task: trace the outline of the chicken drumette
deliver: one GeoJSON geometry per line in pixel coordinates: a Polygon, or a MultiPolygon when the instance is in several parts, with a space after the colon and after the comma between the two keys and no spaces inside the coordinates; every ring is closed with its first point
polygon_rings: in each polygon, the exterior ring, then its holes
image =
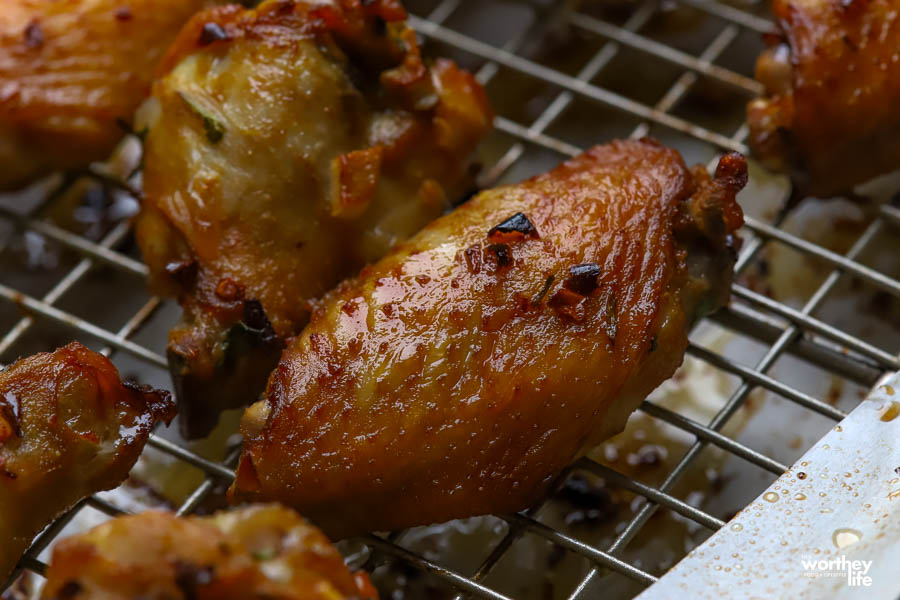
{"type": "Polygon", "coordinates": [[[757,78],[766,86],[766,96],[751,102],[748,107],[748,119],[751,130],[750,141],[754,152],[770,169],[791,174],[797,193],[821,197],[850,192],[853,186],[879,175],[900,168],[900,21],[898,0],[773,0],[773,10],[778,20],[780,35],[771,37],[771,46],[757,61],[757,78]]]}
{"type": "Polygon", "coordinates": [[[330,2],[270,0],[254,10],[226,7],[199,14],[185,27],[163,64],[164,73],[144,111],[147,125],[144,207],[138,223],[138,239],[158,291],[179,297],[185,316],[170,334],[169,353],[185,435],[195,437],[209,432],[221,409],[249,404],[262,391],[287,337],[298,334],[309,318],[309,302],[444,211],[469,186],[467,159],[491,125],[490,113],[481,88],[472,77],[444,59],[426,68],[401,6],[392,0],[337,0],[330,2]]]}
{"type": "Polygon", "coordinates": [[[120,381],[116,368],[104,357],[77,343],[73,343],[52,353],[43,353],[18,361],[0,374],[0,541],[0,581],[8,576],[34,536],[59,515],[82,499],[96,492],[112,488],[123,481],[140,454],[152,427],[160,420],[169,421],[174,417],[174,405],[167,393],[120,381]]]}
{"type": "Polygon", "coordinates": [[[197,10],[218,3],[213,0],[3,0],[0,10],[0,190],[15,188],[52,170],[85,167],[92,161],[105,159],[122,136],[137,107],[150,91],[154,68],[182,26],[197,10]]]}
{"type": "Polygon", "coordinates": [[[42,599],[169,600],[375,600],[375,590],[364,573],[350,574],[339,554],[326,537],[291,510],[273,505],[247,507],[206,517],[177,517],[170,513],[148,512],[111,520],[87,532],[60,541],[54,548],[42,599]]]}
{"type": "Polygon", "coordinates": [[[627,418],[648,393],[672,374],[683,358],[690,324],[727,301],[735,256],[735,232],[743,218],[734,196],[746,182],[746,163],[739,154],[722,157],[714,179],[701,169],[688,170],[677,152],[647,139],[601,145],[547,173],[522,183],[485,192],[433,223],[325,299],[305,331],[291,342],[270,381],[264,399],[248,408],[242,423],[244,448],[232,493],[235,499],[276,499],[302,510],[328,533],[338,537],[366,531],[393,529],[478,514],[517,511],[538,498],[557,474],[586,448],[621,430],[627,418]]]}

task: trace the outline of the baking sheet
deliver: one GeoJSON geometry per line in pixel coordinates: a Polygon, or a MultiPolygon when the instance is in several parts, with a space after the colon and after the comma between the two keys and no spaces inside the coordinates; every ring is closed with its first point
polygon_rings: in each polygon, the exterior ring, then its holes
{"type": "Polygon", "coordinates": [[[848,600],[887,600],[900,597],[900,451],[900,375],[894,374],[885,379],[872,394],[810,449],[791,468],[729,522],[638,598],[642,600],[668,599],[690,592],[691,598],[796,598],[848,600]]]}

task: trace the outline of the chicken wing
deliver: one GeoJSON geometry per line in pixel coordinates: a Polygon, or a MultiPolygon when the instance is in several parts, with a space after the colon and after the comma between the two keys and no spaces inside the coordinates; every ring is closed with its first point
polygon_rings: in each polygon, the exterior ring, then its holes
{"type": "Polygon", "coordinates": [[[123,481],[140,454],[152,427],[160,420],[169,421],[174,417],[174,405],[168,393],[120,381],[116,368],[104,357],[77,343],[73,343],[52,353],[43,353],[18,361],[0,374],[0,541],[0,581],[8,576],[34,536],[55,518],[80,500],[96,492],[113,488],[123,481]]]}
{"type": "Polygon", "coordinates": [[[757,61],[757,77],[766,87],[766,97],[751,101],[748,107],[751,148],[768,168],[791,174],[798,192],[808,195],[826,197],[851,191],[852,187],[876,176],[900,168],[900,62],[897,51],[900,45],[900,4],[897,0],[773,0],[773,9],[778,20],[780,34],[757,61]]]}
{"type": "Polygon", "coordinates": [[[105,159],[125,132],[120,122],[130,123],[135,109],[149,93],[155,66],[188,18],[199,9],[214,4],[214,0],[4,0],[0,12],[0,190],[12,189],[53,170],[85,167],[92,161],[105,159]]]}
{"type": "Polygon", "coordinates": [[[170,513],[150,512],[113,519],[85,533],[62,540],[56,545],[46,574],[48,580],[41,597],[45,599],[144,600],[308,600],[375,599],[377,594],[365,573],[350,574],[341,556],[324,535],[291,510],[274,505],[258,505],[215,514],[209,517],[177,517],[170,513]]]}
{"type": "Polygon", "coordinates": [[[165,72],[145,110],[150,130],[146,140],[145,201],[136,232],[157,291],[179,297],[185,316],[170,334],[168,351],[185,436],[196,437],[208,433],[223,408],[245,406],[258,398],[287,338],[298,333],[309,319],[309,302],[441,213],[468,186],[467,159],[492,122],[482,89],[472,77],[444,59],[426,69],[412,32],[405,24],[405,11],[393,0],[338,0],[327,2],[271,0],[252,11],[228,6],[197,15],[185,28],[164,62],[165,72]]]}
{"type": "Polygon", "coordinates": [[[746,163],[739,154],[720,159],[715,179],[701,169],[688,170],[677,152],[648,139],[601,145],[549,172],[525,182],[484,192],[429,226],[326,299],[304,332],[292,341],[269,382],[265,398],[249,408],[242,421],[243,452],[231,492],[233,500],[277,499],[301,510],[336,538],[365,531],[394,529],[479,514],[518,511],[539,497],[560,470],[588,447],[619,431],[641,400],[681,364],[691,322],[727,302],[735,257],[733,233],[743,222],[734,194],[746,183],[746,163]]]}

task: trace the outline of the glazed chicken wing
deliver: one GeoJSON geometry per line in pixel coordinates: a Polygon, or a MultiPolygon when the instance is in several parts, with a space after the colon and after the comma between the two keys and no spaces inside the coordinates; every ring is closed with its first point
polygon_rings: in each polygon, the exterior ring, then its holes
{"type": "Polygon", "coordinates": [[[900,8],[899,0],[774,0],[773,7],[782,34],[757,61],[757,77],[767,88],[767,96],[750,102],[748,112],[753,151],[770,169],[791,174],[798,191],[808,195],[827,197],[850,191],[857,184],[900,167],[900,8]]]}
{"type": "Polygon", "coordinates": [[[547,173],[517,185],[486,191],[429,226],[326,299],[302,335],[292,341],[271,378],[264,399],[250,407],[242,420],[243,452],[231,492],[234,499],[277,499],[300,509],[336,538],[365,531],[394,529],[479,514],[518,511],[539,497],[560,470],[588,447],[621,430],[627,418],[648,393],[671,374],[682,361],[690,323],[727,301],[735,253],[733,233],[743,220],[734,196],[746,181],[746,162],[737,154],[720,160],[715,179],[700,169],[688,171],[678,153],[649,139],[601,145],[547,173]]]}
{"type": "Polygon", "coordinates": [[[138,239],[158,291],[178,296],[185,312],[181,323],[170,333],[169,354],[184,433],[188,438],[204,435],[213,427],[222,408],[245,406],[256,399],[278,359],[286,337],[298,334],[309,318],[309,302],[441,213],[468,186],[467,159],[491,123],[482,89],[472,77],[444,59],[425,67],[402,8],[394,0],[271,1],[254,10],[226,7],[199,14],[185,28],[163,65],[166,71],[145,110],[150,130],[146,140],[145,203],[138,224],[138,239]]]}
{"type": "Polygon", "coordinates": [[[155,66],[188,18],[199,9],[214,4],[214,0],[4,0],[0,5],[0,190],[12,189],[52,170],[85,167],[92,161],[105,159],[125,132],[118,120],[130,123],[135,109],[149,93],[155,66]]]}
{"type": "Polygon", "coordinates": [[[364,573],[350,574],[341,556],[324,535],[291,510],[274,505],[259,505],[215,514],[209,517],[177,517],[170,513],[150,512],[113,519],[85,533],[62,540],[55,546],[42,598],[49,600],[131,600],[136,598],[151,600],[375,600],[376,592],[364,573]]]}
{"type": "Polygon", "coordinates": [[[113,488],[123,481],[140,454],[152,427],[160,420],[169,421],[174,417],[174,404],[167,393],[120,381],[116,368],[104,357],[77,343],[72,343],[52,353],[43,353],[18,361],[0,374],[0,581],[7,577],[33,538],[56,517],[84,498],[96,492],[113,488]]]}

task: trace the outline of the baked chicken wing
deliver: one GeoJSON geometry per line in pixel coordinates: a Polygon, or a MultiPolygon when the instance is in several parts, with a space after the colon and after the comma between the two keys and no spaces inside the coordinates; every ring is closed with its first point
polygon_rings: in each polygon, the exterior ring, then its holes
{"type": "Polygon", "coordinates": [[[273,505],[258,505],[215,514],[208,517],[177,517],[170,513],[150,512],[113,519],[83,534],[61,540],[54,549],[42,598],[49,600],[131,600],[136,598],[153,600],[375,600],[376,592],[365,573],[350,574],[341,556],[324,535],[291,510],[273,505]]]}
{"type": "Polygon", "coordinates": [[[179,297],[185,315],[170,334],[168,350],[184,434],[193,438],[208,433],[223,408],[245,406],[258,398],[288,336],[297,335],[309,318],[309,302],[441,213],[469,184],[467,159],[492,122],[482,89],[472,77],[444,59],[425,67],[401,6],[392,0],[269,1],[252,11],[230,6],[199,14],[185,28],[164,62],[165,72],[145,110],[150,131],[146,140],[145,201],[136,232],[157,291],[179,297]]]}
{"type": "Polygon", "coordinates": [[[52,170],[85,167],[92,161],[105,159],[125,132],[120,122],[130,123],[135,109],[149,93],[155,66],[188,18],[199,9],[214,4],[214,0],[3,0],[0,7],[0,190],[15,188],[52,170]]]}
{"type": "Polygon", "coordinates": [[[160,420],[169,421],[174,417],[174,405],[168,393],[120,381],[117,370],[108,359],[75,342],[52,353],[42,353],[19,361],[0,373],[0,581],[7,577],[35,535],[59,515],[82,499],[96,492],[113,488],[123,481],[140,454],[152,427],[160,420]]]}
{"type": "Polygon", "coordinates": [[[242,422],[243,452],[231,492],[234,500],[277,499],[300,509],[336,538],[365,531],[394,529],[479,514],[518,511],[540,496],[560,470],[588,447],[621,430],[638,403],[681,364],[691,322],[727,302],[735,254],[733,233],[743,222],[734,194],[746,183],[746,163],[739,154],[722,157],[714,179],[701,169],[688,170],[677,152],[647,139],[601,145],[547,173],[519,184],[487,191],[435,222],[326,298],[305,331],[291,342],[269,382],[264,399],[248,408],[242,422]]]}
{"type": "Polygon", "coordinates": [[[827,197],[849,191],[857,184],[900,167],[900,8],[898,0],[773,0],[773,9],[778,20],[780,36],[773,37],[771,47],[762,54],[757,63],[757,77],[766,87],[766,97],[751,101],[748,107],[751,148],[768,168],[791,174],[798,192],[808,195],[827,197]]]}

